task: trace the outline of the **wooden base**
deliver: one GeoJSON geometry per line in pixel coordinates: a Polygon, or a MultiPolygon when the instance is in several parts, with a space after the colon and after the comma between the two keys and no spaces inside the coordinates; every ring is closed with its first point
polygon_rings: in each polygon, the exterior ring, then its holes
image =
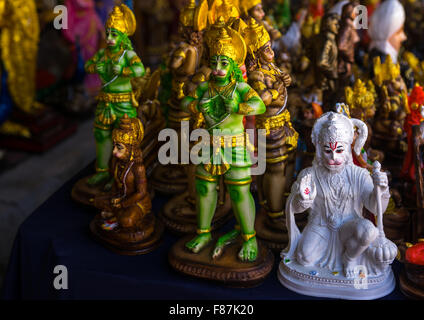
{"type": "Polygon", "coordinates": [[[416,286],[407,278],[405,270],[403,270],[400,275],[399,278],[399,284],[401,291],[407,298],[415,300],[424,300],[424,290],[416,286]]]}
{"type": "Polygon", "coordinates": [[[72,189],[71,194],[72,199],[75,201],[87,206],[93,206],[93,200],[95,197],[106,193],[104,189],[105,185],[106,184],[102,184],[97,186],[89,186],[86,181],[91,177],[89,176],[76,181],[77,182],[72,189]]]}
{"type": "Polygon", "coordinates": [[[219,235],[215,236],[208,246],[204,248],[201,252],[196,254],[189,251],[184,245],[195,236],[189,235],[179,240],[171,249],[168,255],[168,260],[172,267],[182,273],[194,277],[219,282],[227,286],[245,288],[258,286],[262,283],[272,270],[274,261],[274,257],[271,251],[258,240],[258,259],[254,262],[241,262],[238,258],[238,253],[241,248],[242,242],[241,238],[232,244],[227,246],[222,256],[215,260],[211,258],[215,243],[219,235]]]}
{"type": "MultiPolygon", "coordinates": [[[[190,203],[187,199],[189,195],[187,191],[179,195],[175,196],[165,204],[163,208],[159,213],[159,217],[163,222],[168,230],[178,235],[182,235],[196,232],[197,228],[197,216],[195,204],[190,203]]],[[[231,211],[231,201],[227,193],[225,204],[217,206],[212,222],[211,229],[214,230],[218,229],[231,219],[232,216],[231,211]]]]}
{"type": "Polygon", "coordinates": [[[99,214],[90,222],[90,229],[93,236],[97,241],[115,253],[123,255],[139,255],[148,253],[159,247],[164,229],[163,224],[151,214],[148,215],[143,222],[146,230],[153,225],[154,230],[150,235],[146,236],[143,231],[140,231],[132,233],[125,233],[119,230],[113,230],[109,231],[105,230],[101,227],[103,220],[99,214]]]}
{"type": "Polygon", "coordinates": [[[154,189],[164,194],[171,195],[175,194],[179,194],[183,192],[187,189],[187,174],[182,165],[165,165],[158,164],[153,171],[149,183],[154,189]]]}
{"type": "MultiPolygon", "coordinates": [[[[257,233],[257,237],[267,245],[270,249],[279,254],[282,250],[286,248],[288,243],[288,234],[286,224],[286,220],[285,216],[278,219],[271,219],[266,213],[265,209],[261,207],[261,209],[255,220],[255,229],[257,233]]],[[[307,213],[296,214],[296,223],[300,230],[304,230],[303,229],[307,222],[307,213]]]]}
{"type": "Polygon", "coordinates": [[[31,134],[31,138],[27,138],[18,136],[0,135],[0,148],[4,148],[30,152],[44,152],[50,149],[63,140],[75,132],[77,127],[75,123],[67,119],[63,116],[47,108],[34,115],[27,114],[19,110],[14,110],[14,111],[9,119],[28,128],[31,134]]]}

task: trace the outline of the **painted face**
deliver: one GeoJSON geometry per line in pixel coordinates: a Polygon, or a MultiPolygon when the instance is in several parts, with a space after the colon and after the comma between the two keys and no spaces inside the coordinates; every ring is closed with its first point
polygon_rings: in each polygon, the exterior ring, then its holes
{"type": "Polygon", "coordinates": [[[408,39],[404,31],[403,25],[399,30],[392,35],[388,40],[389,42],[393,47],[396,51],[399,51],[403,42],[408,39]]]}
{"type": "Polygon", "coordinates": [[[120,36],[118,32],[114,29],[107,29],[106,32],[106,38],[107,46],[111,48],[116,48],[120,43],[120,36]]]}
{"type": "Polygon", "coordinates": [[[120,143],[114,143],[113,154],[113,156],[120,160],[125,160],[128,158],[128,154],[129,152],[127,148],[124,144],[120,143]]]}
{"type": "Polygon", "coordinates": [[[262,5],[263,4],[259,4],[250,10],[250,14],[254,19],[258,21],[262,21],[265,15],[262,5]]]}
{"type": "Polygon", "coordinates": [[[346,156],[345,151],[346,153],[346,147],[344,143],[340,142],[328,142],[322,146],[323,163],[326,168],[331,171],[340,171],[344,167],[346,156]]]}
{"type": "Polygon", "coordinates": [[[262,49],[260,59],[261,59],[261,63],[271,63],[274,59],[274,52],[271,47],[271,43],[269,41],[267,44],[266,43],[262,49]]]}
{"type": "Polygon", "coordinates": [[[213,56],[210,62],[210,66],[212,70],[212,74],[215,79],[218,80],[222,81],[227,79],[231,73],[232,69],[232,67],[230,59],[224,56],[213,56]]]}

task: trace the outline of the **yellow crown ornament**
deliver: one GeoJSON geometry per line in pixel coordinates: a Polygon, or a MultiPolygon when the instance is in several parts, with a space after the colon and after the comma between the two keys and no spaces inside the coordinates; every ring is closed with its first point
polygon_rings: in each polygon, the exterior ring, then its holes
{"type": "Polygon", "coordinates": [[[134,15],[131,9],[124,4],[118,5],[120,6],[115,6],[110,14],[106,23],[106,29],[112,28],[117,30],[128,35],[128,36],[132,36],[135,32],[136,28],[136,20],[134,15]]]}
{"type": "Polygon", "coordinates": [[[246,57],[247,50],[245,42],[240,34],[236,31],[226,26],[225,22],[223,17],[219,17],[217,22],[208,32],[206,39],[209,49],[210,53],[210,57],[222,55],[232,59],[239,67],[243,65],[246,57]]]}
{"type": "Polygon", "coordinates": [[[216,23],[221,16],[226,23],[232,20],[239,18],[240,14],[236,1],[232,0],[214,0],[210,7],[208,20],[211,25],[216,23]]]}
{"type": "Polygon", "coordinates": [[[382,85],[384,81],[388,81],[395,80],[400,74],[400,65],[398,64],[394,64],[390,55],[387,55],[385,62],[382,64],[379,56],[375,57],[373,61],[374,63],[374,78],[375,82],[378,86],[382,85]]]}
{"type": "Polygon", "coordinates": [[[185,27],[190,27],[197,31],[201,31],[207,27],[208,20],[208,13],[209,9],[207,0],[201,0],[197,7],[195,0],[190,0],[186,6],[182,10],[180,14],[180,23],[185,27]]]}
{"type": "Polygon", "coordinates": [[[144,129],[140,119],[136,118],[129,118],[127,114],[125,114],[120,121],[119,127],[113,130],[112,137],[113,141],[119,143],[126,144],[124,145],[139,146],[144,138],[144,129]]]}
{"type": "Polygon", "coordinates": [[[262,3],[262,0],[240,0],[240,6],[242,11],[246,16],[248,15],[248,11],[258,5],[262,3]]]}
{"type": "Polygon", "coordinates": [[[255,57],[255,52],[271,41],[268,31],[253,18],[250,18],[248,25],[243,31],[243,36],[246,43],[247,49],[249,54],[255,57]]]}

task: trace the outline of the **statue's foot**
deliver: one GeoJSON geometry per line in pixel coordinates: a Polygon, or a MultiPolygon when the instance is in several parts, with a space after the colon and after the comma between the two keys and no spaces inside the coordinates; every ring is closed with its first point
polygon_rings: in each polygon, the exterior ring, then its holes
{"type": "Polygon", "coordinates": [[[252,262],[256,260],[258,252],[258,247],[256,237],[254,237],[243,243],[243,245],[238,255],[241,261],[252,262]]]}
{"type": "Polygon", "coordinates": [[[186,243],[186,247],[191,251],[194,253],[197,253],[201,251],[212,239],[211,233],[210,232],[208,233],[200,234],[190,241],[186,243]]]}
{"type": "Polygon", "coordinates": [[[224,250],[225,246],[229,245],[230,244],[239,236],[240,232],[240,231],[235,229],[220,237],[217,242],[214,249],[212,256],[213,260],[219,258],[222,254],[224,250]]]}
{"type": "Polygon", "coordinates": [[[355,272],[355,267],[357,266],[356,259],[351,259],[346,256],[346,254],[343,254],[342,260],[343,260],[344,271],[345,277],[350,278],[354,278],[356,277],[355,272]]]}
{"type": "Polygon", "coordinates": [[[87,180],[87,184],[90,186],[94,186],[98,185],[102,183],[106,183],[110,178],[110,176],[109,172],[98,172],[92,176],[87,180]]]}

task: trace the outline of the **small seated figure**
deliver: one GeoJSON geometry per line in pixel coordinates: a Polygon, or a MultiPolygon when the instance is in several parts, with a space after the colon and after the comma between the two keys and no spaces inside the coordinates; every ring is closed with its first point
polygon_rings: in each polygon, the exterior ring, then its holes
{"type": "Polygon", "coordinates": [[[119,127],[114,129],[112,134],[113,146],[113,156],[111,166],[111,174],[115,180],[110,192],[95,197],[94,202],[95,207],[103,211],[93,221],[91,226],[93,233],[103,241],[115,247],[118,251],[122,250],[126,252],[137,251],[145,248],[145,242],[152,238],[156,237],[155,232],[157,228],[154,215],[151,210],[152,206],[150,196],[148,192],[145,168],[143,163],[140,145],[143,139],[144,131],[141,121],[137,118],[130,118],[125,114],[121,120],[119,127]]]}
{"type": "MultiPolygon", "coordinates": [[[[386,295],[394,289],[395,283],[390,266],[397,254],[397,246],[386,238],[383,231],[382,218],[390,197],[387,174],[381,171],[375,162],[372,177],[367,170],[353,164],[351,146],[354,139],[354,126],[367,127],[357,119],[350,119],[344,115],[328,112],[315,122],[312,134],[312,140],[316,148],[316,154],[312,167],[302,170],[292,187],[290,195],[286,203],[287,227],[289,231],[289,245],[283,254],[284,259],[280,266],[280,280],[285,286],[298,292],[317,296],[338,297],[353,299],[372,299],[386,295]],[[295,223],[294,215],[309,210],[309,217],[307,225],[301,234],[295,223]],[[361,272],[368,278],[368,290],[356,290],[355,283],[361,272]],[[362,216],[363,206],[377,216],[377,227],[362,216]]],[[[366,130],[360,130],[356,139],[354,149],[361,150],[367,136],[366,130]]]]}

